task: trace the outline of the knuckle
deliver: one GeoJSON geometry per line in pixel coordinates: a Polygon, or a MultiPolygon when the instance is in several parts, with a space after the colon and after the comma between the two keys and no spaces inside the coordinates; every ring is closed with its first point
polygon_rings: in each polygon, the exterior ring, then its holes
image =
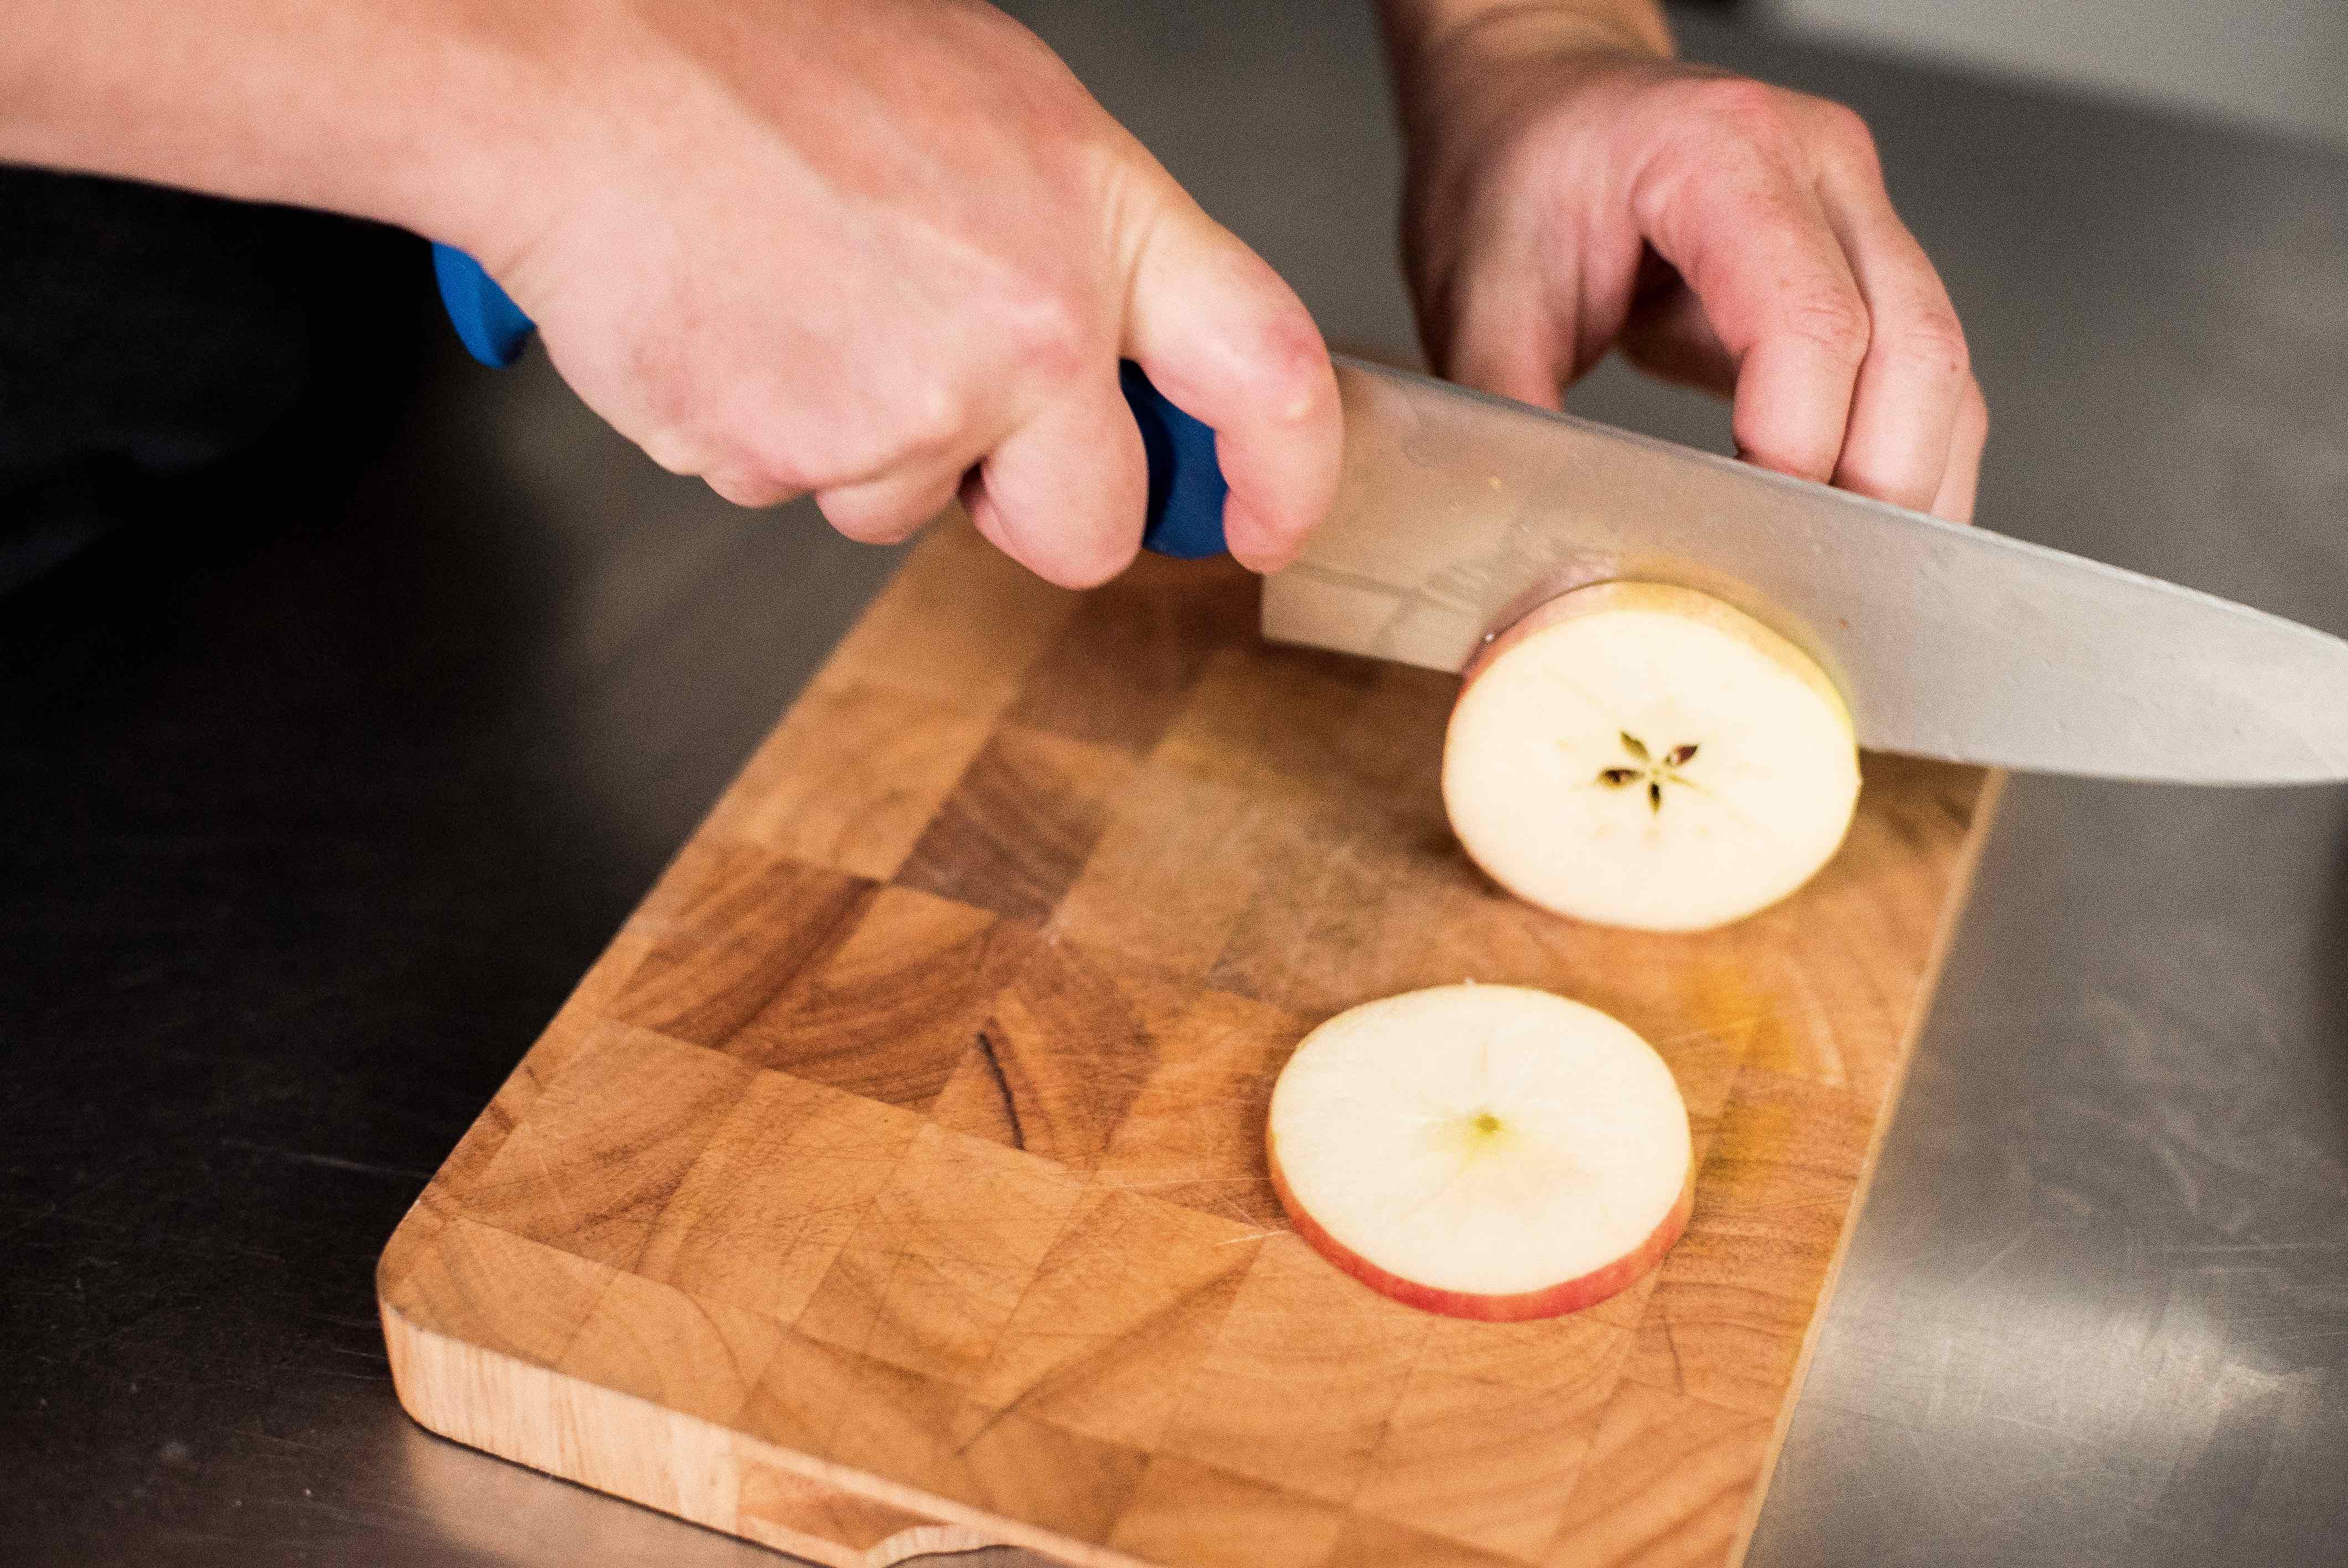
{"type": "Polygon", "coordinates": [[[1807,167],[1823,156],[1874,178],[1879,174],[1879,157],[1874,135],[1863,116],[1845,104],[1782,88],[1747,77],[1719,76],[1696,78],[1684,83],[1681,90],[1687,96],[1685,122],[1698,128],[1706,158],[1715,159],[1729,155],[1721,139],[1780,166],[1807,167]]]}
{"type": "Polygon", "coordinates": [[[927,520],[925,517],[911,515],[909,509],[877,504],[873,498],[853,488],[818,493],[816,503],[829,524],[839,533],[854,542],[875,545],[896,544],[911,537],[927,520]]]}
{"type": "Polygon", "coordinates": [[[1728,128],[1743,141],[1764,144],[1790,139],[1791,127],[1788,110],[1792,96],[1785,90],[1750,77],[1723,75],[1693,78],[1683,85],[1692,123],[1728,128]]]}
{"type": "Polygon", "coordinates": [[[1871,336],[1871,323],[1868,311],[1854,291],[1818,286],[1793,297],[1785,307],[1782,328],[1787,335],[1821,350],[1838,359],[1855,364],[1864,357],[1871,336]]]}
{"type": "Polygon", "coordinates": [[[632,398],[650,428],[667,433],[674,443],[703,423],[709,411],[701,383],[694,374],[684,349],[664,337],[645,334],[622,345],[617,359],[602,362],[606,370],[630,389],[632,398]]]}
{"type": "Polygon", "coordinates": [[[1744,124],[1781,118],[1786,91],[1752,77],[1721,73],[1690,78],[1683,89],[1715,117],[1744,124]]]}
{"type": "MultiPolygon", "coordinates": [[[[1500,125],[1496,135],[1475,140],[1458,137],[1426,147],[1409,146],[1406,178],[1425,191],[1440,191],[1457,197],[1474,190],[1497,194],[1512,209],[1520,210],[1534,200],[1530,194],[1554,185],[1560,169],[1570,168],[1587,132],[1587,110],[1566,97],[1526,108],[1513,123],[1500,125]]],[[[1437,243],[1456,243],[1462,236],[1438,230],[1426,238],[1437,243]]]]}
{"type": "Polygon", "coordinates": [[[1900,364],[1911,373],[1941,383],[1970,379],[1970,352],[1962,326],[1952,310],[1935,306],[1906,324],[1899,336],[1896,352],[1900,364]]]}
{"type": "Polygon", "coordinates": [[[673,475],[690,476],[698,473],[705,466],[699,456],[699,444],[680,432],[672,430],[657,430],[646,435],[639,444],[647,456],[657,466],[673,475]]]}
{"type": "Polygon", "coordinates": [[[1022,376],[1050,390],[1066,387],[1097,364],[1104,335],[1074,290],[1056,282],[1018,291],[1007,311],[1005,339],[1011,366],[1022,376]]]}
{"type": "Polygon", "coordinates": [[[738,461],[732,466],[733,471],[753,479],[774,493],[778,499],[798,496],[815,487],[792,444],[769,437],[744,443],[738,461]]]}
{"type": "Polygon", "coordinates": [[[1871,128],[1858,111],[1840,102],[1816,98],[1814,113],[1818,128],[1817,133],[1823,149],[1870,171],[1879,167],[1879,155],[1871,128]]]}
{"type": "Polygon", "coordinates": [[[926,377],[908,392],[895,414],[894,446],[901,457],[932,456],[954,446],[969,421],[969,400],[949,378],[942,375],[926,377]]]}
{"type": "Polygon", "coordinates": [[[1282,420],[1294,422],[1307,419],[1331,402],[1334,381],[1326,345],[1315,323],[1300,304],[1286,303],[1272,312],[1257,334],[1255,361],[1266,405],[1282,420]]]}
{"type": "Polygon", "coordinates": [[[715,470],[705,476],[705,481],[713,491],[730,503],[746,508],[759,509],[774,506],[789,497],[791,491],[776,485],[769,477],[753,470],[726,468],[715,470]]]}
{"type": "Polygon", "coordinates": [[[1647,222],[1659,221],[1668,210],[1729,207],[1743,212],[1748,220],[1773,220],[1790,202],[1801,160],[1785,100],[1789,95],[1759,82],[1731,77],[1704,77],[1675,83],[1676,97],[1662,119],[1653,148],[1653,179],[1647,186],[1647,222]]]}

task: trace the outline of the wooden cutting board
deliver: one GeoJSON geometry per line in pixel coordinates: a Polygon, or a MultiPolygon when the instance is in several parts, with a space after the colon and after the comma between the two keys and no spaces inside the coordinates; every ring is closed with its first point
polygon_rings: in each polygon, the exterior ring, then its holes
{"type": "Polygon", "coordinates": [[[1261,643],[1252,583],[1232,567],[1154,561],[1083,598],[1029,579],[957,525],[925,542],[770,737],[448,1159],[391,1240],[379,1267],[380,1307],[399,1399],[426,1428],[564,1477],[829,1564],[884,1564],[923,1552],[1014,1542],[1077,1564],[1461,1567],[1735,1563],[1743,1550],[1987,819],[1994,780],[1972,770],[1872,757],[1859,820],[1837,861],[1787,905],[1725,932],[1690,938],[1599,931],[1502,897],[1467,864],[1447,833],[1436,782],[1452,679],[1261,643]],[[1286,1227],[1267,1180],[1260,1136],[1272,1078],[1307,1029],[1354,1002],[1462,978],[1548,987],[1619,1015],[1663,1052],[1691,1107],[1700,1167],[1692,1226],[1656,1276],[1581,1316],[1509,1327],[1440,1319],[1386,1301],[1323,1264],[1286,1227]]]}

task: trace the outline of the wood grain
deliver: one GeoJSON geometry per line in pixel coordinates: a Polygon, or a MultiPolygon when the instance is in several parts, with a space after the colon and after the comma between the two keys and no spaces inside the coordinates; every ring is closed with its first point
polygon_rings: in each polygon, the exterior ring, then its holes
{"type": "Polygon", "coordinates": [[[1435,783],[1452,682],[1255,641],[1252,585],[1233,568],[1154,562],[1088,597],[1043,588],[954,525],[925,543],[787,716],[451,1155],[384,1253],[378,1296],[400,1399],[431,1430],[819,1563],[867,1565],[999,1542],[1084,1565],[1498,1568],[1734,1563],[1740,1558],[1990,813],[1982,774],[1871,757],[1859,822],[1836,862],[1791,902],[1721,934],[1669,938],[1577,927],[1498,895],[1450,842],[1435,783]],[[1515,1326],[1437,1319],[1384,1300],[1326,1266],[1288,1231],[1267,1181],[1261,1138],[1270,1084],[1297,1040],[1333,1011],[1369,997],[1462,978],[1545,986],[1615,1012],[1657,1045],[1689,1102],[1699,1167],[1689,1233],[1647,1282],[1575,1317],[1515,1326]]]}

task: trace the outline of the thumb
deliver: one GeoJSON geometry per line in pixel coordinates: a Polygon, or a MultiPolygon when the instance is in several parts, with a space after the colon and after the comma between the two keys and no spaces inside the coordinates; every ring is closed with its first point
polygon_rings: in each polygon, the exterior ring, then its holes
{"type": "Polygon", "coordinates": [[[1216,431],[1217,459],[1230,487],[1224,518],[1227,543],[1235,558],[1258,571],[1274,570],[1291,560],[1334,498],[1344,440],[1334,373],[1318,327],[1288,285],[1260,257],[1212,220],[1168,178],[1158,208],[1150,214],[1130,271],[1124,349],[1173,403],[1216,431]]]}

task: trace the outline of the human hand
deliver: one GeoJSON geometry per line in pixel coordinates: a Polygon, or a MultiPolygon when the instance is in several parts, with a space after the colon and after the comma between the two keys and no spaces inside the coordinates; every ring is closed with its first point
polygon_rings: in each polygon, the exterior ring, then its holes
{"type": "Polygon", "coordinates": [[[1413,5],[1392,5],[1398,82],[1411,144],[1404,251],[1426,350],[1439,373],[1488,391],[1555,408],[1564,388],[1615,346],[1652,374],[1734,396],[1733,430],[1740,454],[1758,465],[1962,521],[1971,515],[1988,417],[1957,316],[1933,266],[1893,210],[1868,129],[1842,106],[1663,57],[1658,26],[1642,36],[1575,5],[1416,8],[1455,13],[1449,26],[1412,28],[1413,5]]]}
{"type": "Polygon", "coordinates": [[[600,7],[568,49],[582,57],[561,73],[566,131],[552,167],[529,171],[527,193],[448,225],[538,323],[555,366],[591,405],[667,468],[703,476],[726,497],[755,507],[810,492],[834,527],[861,541],[903,539],[959,494],[983,535],[1045,578],[1074,587],[1105,580],[1133,559],[1142,527],[1147,476],[1141,440],[1117,384],[1119,356],[1137,359],[1169,399],[1216,429],[1231,553],[1260,570],[1284,563],[1333,497],[1342,439],[1334,379],[1318,329],[1272,270],[1205,214],[1032,35],[991,7],[966,0],[810,0],[782,6],[600,7]]]}

